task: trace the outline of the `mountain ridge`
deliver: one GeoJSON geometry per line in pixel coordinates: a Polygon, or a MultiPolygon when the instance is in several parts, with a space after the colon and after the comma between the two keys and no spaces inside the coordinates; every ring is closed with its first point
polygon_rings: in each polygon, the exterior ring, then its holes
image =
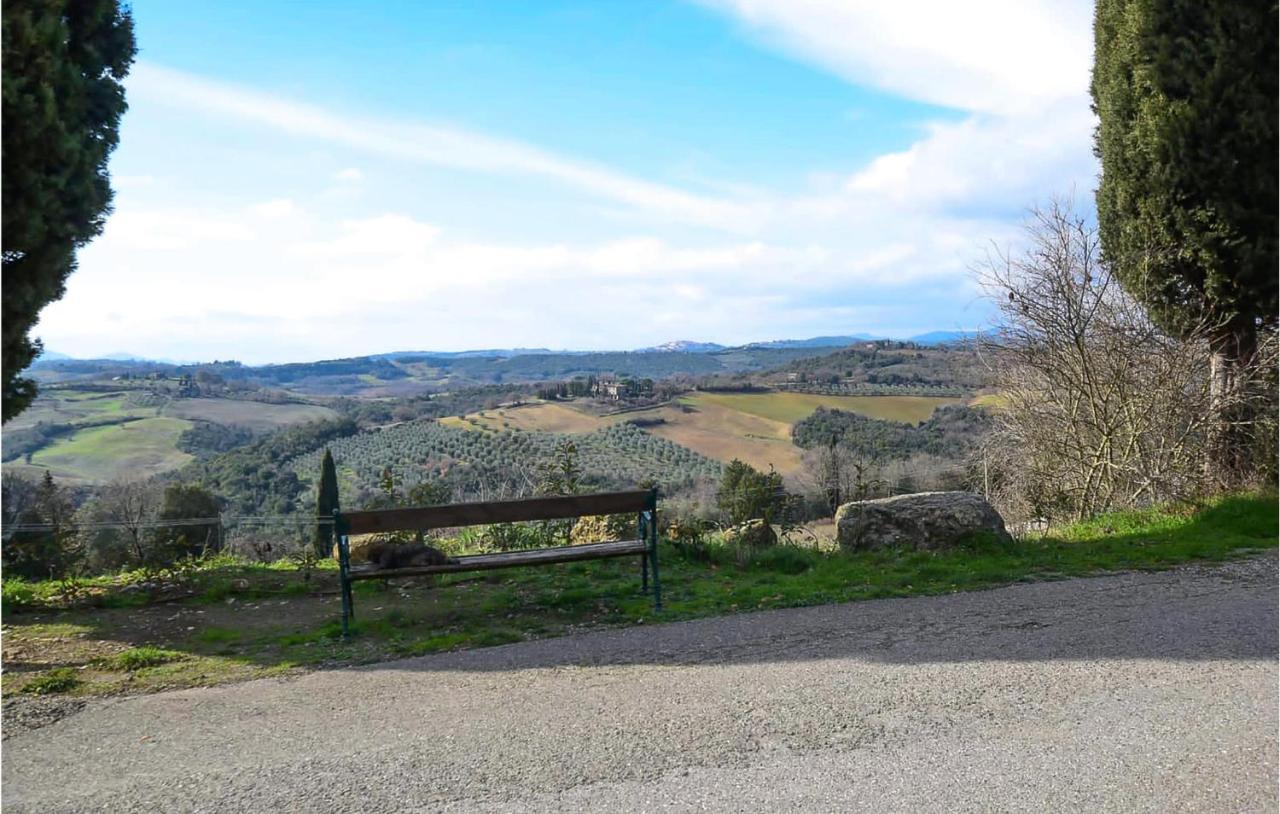
{"type": "MultiPolygon", "coordinates": [[[[563,355],[586,355],[604,353],[680,353],[703,354],[742,349],[773,349],[840,348],[864,342],[886,341],[905,342],[931,346],[966,340],[989,334],[989,329],[974,330],[935,330],[903,338],[896,338],[870,334],[826,335],[800,339],[775,339],[732,345],[683,339],[637,349],[613,351],[537,348],[496,348],[455,351],[403,350],[349,357],[343,359],[397,360],[414,357],[427,357],[444,359],[491,358],[514,358],[524,356],[563,355]]],[[[131,362],[193,367],[212,363],[144,357],[125,353],[114,353],[90,357],[81,357],[45,350],[32,366],[63,361],[89,362],[98,361],[131,362]]],[[[308,364],[334,360],[314,360],[310,362],[286,362],[247,366],[266,368],[289,364],[308,364]]]]}

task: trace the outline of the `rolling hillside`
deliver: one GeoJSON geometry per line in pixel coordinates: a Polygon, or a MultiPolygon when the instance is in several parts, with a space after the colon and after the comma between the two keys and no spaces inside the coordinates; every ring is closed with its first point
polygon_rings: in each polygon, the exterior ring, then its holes
{"type": "Polygon", "coordinates": [[[774,468],[786,474],[800,467],[802,450],[792,442],[793,426],[821,408],[841,410],[869,418],[914,424],[927,420],[940,405],[964,402],[961,398],[905,396],[829,396],[787,392],[737,393],[698,392],[681,397],[673,403],[654,408],[601,416],[592,415],[575,408],[573,403],[537,403],[493,409],[458,418],[442,419],[441,423],[460,430],[499,432],[508,429],[564,433],[588,433],[613,424],[631,423],[649,433],[723,463],[738,458],[760,469],[774,468]]]}

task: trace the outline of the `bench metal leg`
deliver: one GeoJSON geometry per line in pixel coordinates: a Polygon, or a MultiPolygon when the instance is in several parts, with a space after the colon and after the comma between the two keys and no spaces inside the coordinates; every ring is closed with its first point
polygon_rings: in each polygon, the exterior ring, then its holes
{"type": "Polygon", "coordinates": [[[640,557],[642,577],[642,593],[648,593],[648,551],[640,557]]]}
{"type": "Polygon", "coordinates": [[[656,538],[651,548],[650,553],[652,573],[653,592],[655,607],[655,611],[661,611],[662,607],[661,590],[658,566],[658,556],[656,543],[656,538]]]}
{"type": "Polygon", "coordinates": [[[347,535],[342,533],[343,529],[340,513],[335,509],[334,513],[335,521],[335,533],[337,541],[338,551],[341,601],[342,605],[342,618],[341,623],[343,639],[349,638],[350,632],[350,622],[354,617],[354,607],[352,587],[350,576],[349,541],[347,535]]]}
{"type": "Polygon", "coordinates": [[[648,545],[647,555],[649,568],[652,572],[653,595],[655,606],[655,611],[661,611],[662,607],[657,547],[658,543],[656,507],[652,511],[646,512],[645,535],[648,545]]]}

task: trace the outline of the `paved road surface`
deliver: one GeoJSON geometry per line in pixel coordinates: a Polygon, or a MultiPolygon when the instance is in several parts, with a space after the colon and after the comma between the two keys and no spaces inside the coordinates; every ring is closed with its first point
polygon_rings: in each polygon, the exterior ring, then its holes
{"type": "Polygon", "coordinates": [[[95,702],[42,730],[17,732],[3,743],[3,800],[6,812],[109,811],[719,811],[1275,811],[1277,807],[1277,563],[1270,555],[1218,567],[1014,586],[985,592],[779,611],[593,634],[238,685],[95,702]]]}

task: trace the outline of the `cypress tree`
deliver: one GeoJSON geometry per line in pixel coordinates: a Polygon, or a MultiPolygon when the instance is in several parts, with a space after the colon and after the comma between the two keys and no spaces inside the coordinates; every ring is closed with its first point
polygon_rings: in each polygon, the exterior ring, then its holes
{"type": "MultiPolygon", "coordinates": [[[[339,508],[339,497],[335,463],[329,449],[326,447],[321,466],[321,474],[317,494],[317,519],[331,518],[335,509],[339,508]]],[[[329,556],[334,542],[334,530],[331,524],[318,523],[316,528],[315,545],[317,556],[323,558],[329,556]]]]}
{"type": "Polygon", "coordinates": [[[66,278],[75,270],[75,251],[101,232],[110,209],[111,195],[106,161],[118,142],[118,126],[126,106],[122,81],[133,62],[136,49],[131,14],[115,0],[30,0],[4,3],[0,38],[3,52],[2,115],[4,123],[2,187],[3,250],[2,389],[2,417],[5,422],[25,409],[36,394],[35,382],[19,375],[39,355],[41,344],[29,336],[42,308],[63,295],[66,278]]]}
{"type": "MultiPolygon", "coordinates": [[[[1278,220],[1277,165],[1277,4],[1228,0],[1097,0],[1095,19],[1095,62],[1092,81],[1093,108],[1099,119],[1094,145],[1103,170],[1096,195],[1102,256],[1161,327],[1181,336],[1205,321],[1210,325],[1214,393],[1220,397],[1234,387],[1240,366],[1249,363],[1256,350],[1259,324],[1275,322],[1277,309],[1278,220]]],[[[1232,421],[1218,408],[1217,424],[1226,428],[1232,421]]]]}

